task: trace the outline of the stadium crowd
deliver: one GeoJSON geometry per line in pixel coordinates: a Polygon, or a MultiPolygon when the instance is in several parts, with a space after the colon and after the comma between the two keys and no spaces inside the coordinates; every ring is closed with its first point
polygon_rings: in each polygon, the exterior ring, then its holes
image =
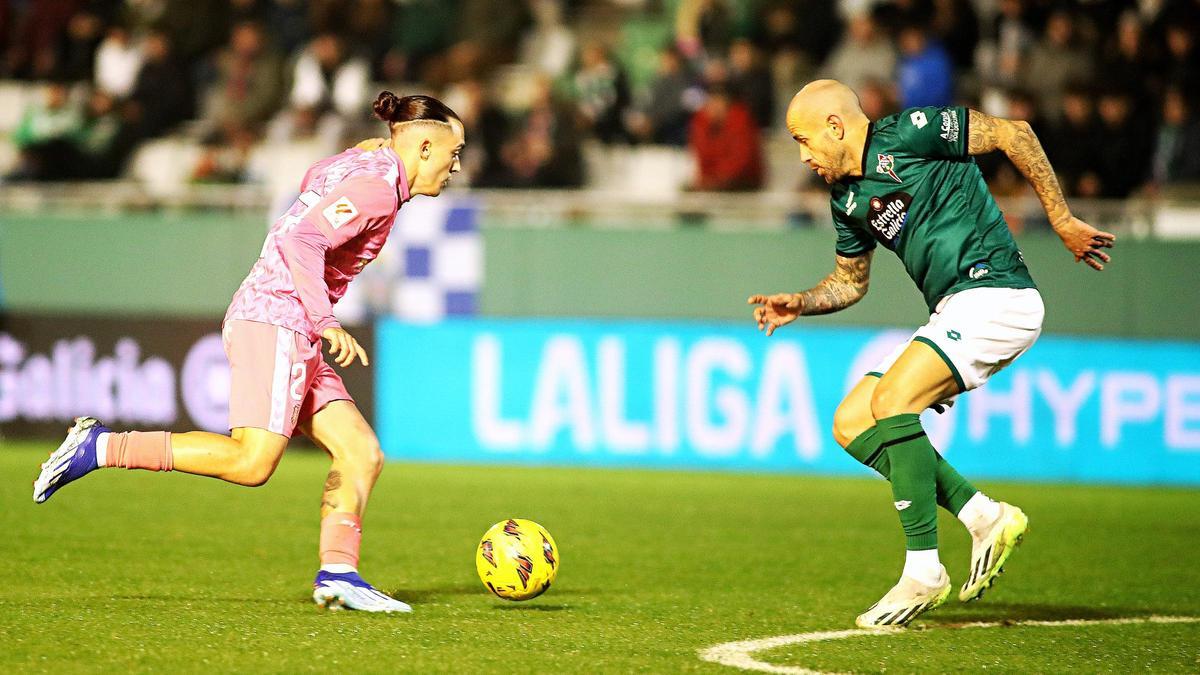
{"type": "MultiPolygon", "coordinates": [[[[856,88],[870,117],[878,117],[909,106],[962,104],[1032,122],[1071,196],[1119,198],[1177,183],[1200,182],[1200,8],[1198,0],[436,0],[1,0],[0,5],[0,79],[40,82],[44,89],[9,136],[19,152],[7,180],[99,179],[119,176],[138,144],[168,134],[184,134],[205,148],[191,174],[195,181],[243,181],[246,155],[256,144],[318,138],[333,146],[379,132],[366,113],[378,88],[438,94],[462,115],[470,138],[465,170],[476,187],[572,187],[587,184],[583,149],[588,143],[687,147],[696,163],[695,190],[758,190],[765,180],[764,144],[782,133],[782,110],[790,93],[814,76],[835,77],[856,88]]],[[[984,169],[998,194],[1022,190],[1021,178],[1003,161],[984,160],[984,169]]]]}

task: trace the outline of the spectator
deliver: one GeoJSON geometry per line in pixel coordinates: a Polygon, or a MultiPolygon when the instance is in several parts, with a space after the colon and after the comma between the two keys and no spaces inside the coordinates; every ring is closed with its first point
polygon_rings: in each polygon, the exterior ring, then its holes
{"type": "Polygon", "coordinates": [[[228,39],[232,30],[236,31],[236,26],[263,25],[252,21],[232,22],[227,0],[162,0],[163,10],[155,24],[170,36],[171,43],[183,63],[193,64],[203,61],[228,39]]]}
{"type": "Polygon", "coordinates": [[[880,32],[874,18],[869,13],[861,12],[853,15],[848,20],[846,32],[831,54],[823,69],[827,77],[839,80],[859,93],[868,81],[879,82],[890,81],[896,71],[896,52],[891,40],[880,32]]]}
{"type": "Polygon", "coordinates": [[[761,136],[746,105],[732,98],[726,89],[714,86],[703,106],[694,116],[690,124],[689,144],[698,168],[695,189],[718,191],[752,190],[760,188],[764,181],[761,136]]]}
{"type": "Polygon", "coordinates": [[[438,53],[450,46],[453,41],[458,19],[459,2],[455,0],[410,0],[398,6],[393,14],[390,39],[391,49],[386,53],[380,66],[380,78],[386,82],[396,82],[415,79],[423,73],[428,63],[438,53]]]}
{"type": "Polygon", "coordinates": [[[16,78],[45,80],[59,73],[58,48],[71,19],[83,5],[82,0],[29,0],[26,4],[24,13],[16,22],[13,42],[7,54],[7,72],[16,78]]]}
{"type": "Polygon", "coordinates": [[[118,100],[124,100],[132,94],[144,57],[140,45],[135,44],[128,30],[119,24],[109,28],[106,36],[97,49],[95,59],[94,85],[102,92],[118,100]]]}
{"type": "Polygon", "coordinates": [[[637,139],[658,144],[681,146],[686,145],[688,124],[695,106],[690,104],[689,100],[700,94],[682,54],[671,45],[659,53],[658,70],[648,90],[646,99],[631,117],[631,133],[637,139]]]}
{"type": "Polygon", "coordinates": [[[307,48],[297,59],[294,66],[288,109],[277,119],[272,134],[279,140],[309,136],[321,129],[319,135],[331,146],[339,143],[344,133],[347,121],[359,116],[365,111],[369,95],[370,68],[365,59],[348,56],[340,38],[335,33],[327,32],[316,36],[307,48]]]}
{"type": "Polygon", "coordinates": [[[504,187],[520,187],[569,188],[582,186],[584,180],[582,156],[579,136],[570,106],[560,101],[554,96],[552,83],[543,77],[538,83],[530,110],[516,127],[514,135],[503,147],[502,156],[507,175],[502,179],[504,187]]]}
{"type": "Polygon", "coordinates": [[[138,73],[131,97],[126,107],[126,113],[132,123],[143,138],[153,138],[165,133],[179,123],[192,117],[194,113],[194,96],[187,73],[174,55],[169,36],[161,30],[151,30],[143,41],[144,60],[138,73]]]}
{"type": "Polygon", "coordinates": [[[733,12],[728,0],[680,0],[675,17],[676,40],[679,49],[688,59],[701,59],[705,57],[724,57],[733,37],[733,12]]]}
{"type": "Polygon", "coordinates": [[[530,4],[534,21],[533,26],[527,31],[522,40],[519,61],[539,73],[554,78],[562,77],[569,69],[576,47],[575,34],[562,23],[562,0],[533,0],[530,4]]]}
{"type": "Polygon", "coordinates": [[[762,61],[761,56],[756,47],[748,40],[740,38],[731,43],[729,58],[729,84],[733,95],[746,103],[759,129],[766,129],[773,125],[775,114],[775,103],[772,77],[770,71],[762,61]]]}
{"type": "Polygon", "coordinates": [[[28,106],[13,134],[13,141],[18,151],[18,166],[10,176],[11,180],[41,180],[48,181],[71,179],[76,144],[83,129],[84,119],[80,107],[72,100],[67,84],[56,80],[45,85],[42,100],[28,106]]]}
{"type": "Polygon", "coordinates": [[[104,34],[105,19],[97,12],[95,6],[75,13],[69,20],[60,43],[57,70],[60,76],[70,81],[85,81],[92,77],[98,47],[104,34]]]}
{"type": "Polygon", "coordinates": [[[897,105],[894,98],[894,93],[889,81],[872,79],[864,80],[857,92],[864,113],[870,120],[876,120],[898,111],[897,105]]]}
{"type": "Polygon", "coordinates": [[[256,136],[277,109],[281,98],[280,83],[280,66],[278,58],[268,47],[261,26],[251,21],[234,26],[228,45],[218,57],[218,79],[209,106],[207,118],[220,134],[230,138],[237,137],[256,136]]]}
{"type": "Polygon", "coordinates": [[[503,146],[509,131],[507,117],[492,98],[485,83],[477,79],[471,79],[453,86],[443,95],[442,100],[460,115],[470,142],[469,151],[462,155],[463,172],[468,178],[467,185],[475,187],[502,186],[506,179],[506,170],[501,160],[503,146]]]}
{"type": "Polygon", "coordinates": [[[113,179],[120,174],[133,147],[133,130],[123,119],[117,108],[114,98],[104,91],[97,90],[92,92],[87,106],[84,124],[78,138],[77,162],[73,177],[81,179],[113,179]]]}
{"type": "Polygon", "coordinates": [[[489,64],[510,63],[514,58],[522,33],[530,23],[526,2],[514,2],[510,0],[460,0],[461,8],[456,17],[459,43],[469,43],[485,55],[489,64]]]}
{"type": "Polygon", "coordinates": [[[1147,180],[1152,156],[1153,140],[1143,120],[1134,118],[1131,93],[1121,90],[1108,90],[1101,94],[1098,105],[1100,132],[1103,141],[1091,149],[1098,167],[1099,196],[1107,198],[1127,198],[1147,180]]]}
{"type": "Polygon", "coordinates": [[[1162,107],[1162,123],[1159,129],[1153,161],[1153,180],[1156,185],[1163,186],[1181,183],[1200,183],[1200,121],[1195,114],[1194,101],[1189,101],[1183,91],[1176,87],[1170,87],[1165,92],[1162,107]]]}
{"type": "MultiPolygon", "coordinates": [[[[1166,57],[1162,67],[1166,82],[1181,88],[1195,96],[1200,86],[1200,51],[1197,47],[1198,18],[1193,13],[1189,19],[1180,16],[1166,24],[1164,38],[1166,57]]],[[[1200,13],[1200,7],[1194,10],[1200,13]]]]}
{"type": "Polygon", "coordinates": [[[605,48],[595,42],[582,49],[580,66],[574,77],[577,109],[586,129],[603,143],[610,143],[625,140],[623,114],[629,102],[629,94],[624,73],[605,48]]]}
{"type": "Polygon", "coordinates": [[[763,18],[755,28],[756,41],[770,56],[780,51],[797,51],[811,67],[824,62],[842,34],[842,26],[836,11],[836,4],[827,0],[770,0],[758,14],[763,18]]]}
{"type": "Polygon", "coordinates": [[[993,86],[1010,87],[1016,84],[1027,53],[1035,41],[1034,35],[1025,22],[1025,6],[1023,0],[999,0],[997,8],[998,12],[986,34],[976,62],[977,73],[984,84],[993,86]]]}
{"type": "Polygon", "coordinates": [[[1053,111],[1060,109],[1059,99],[1066,83],[1076,81],[1088,81],[1091,77],[1092,63],[1088,52],[1076,42],[1075,19],[1068,10],[1058,10],[1051,13],[1046,22],[1042,39],[1031,49],[1022,79],[1026,87],[1034,93],[1042,110],[1053,111]]]}
{"type": "Polygon", "coordinates": [[[973,66],[980,35],[978,17],[970,0],[934,0],[933,7],[932,27],[935,38],[943,44],[956,68],[960,70],[970,70],[973,66]]]}
{"type": "Polygon", "coordinates": [[[908,24],[899,31],[898,42],[901,55],[897,71],[897,86],[901,108],[920,106],[944,106],[953,103],[953,67],[944,49],[937,43],[930,40],[924,27],[918,24],[908,24]]]}
{"type": "Polygon", "coordinates": [[[1056,120],[1049,133],[1040,135],[1050,160],[1058,175],[1060,182],[1069,196],[1095,197],[1099,195],[1099,178],[1094,150],[1100,142],[1100,131],[1096,122],[1094,97],[1087,88],[1079,84],[1067,85],[1061,100],[1060,110],[1053,116],[1056,120]]]}
{"type": "Polygon", "coordinates": [[[1135,12],[1130,11],[1122,14],[1103,56],[1101,70],[1104,75],[1104,81],[1110,86],[1137,93],[1139,100],[1148,89],[1148,80],[1155,69],[1151,57],[1151,47],[1147,44],[1141,19],[1135,12]]]}

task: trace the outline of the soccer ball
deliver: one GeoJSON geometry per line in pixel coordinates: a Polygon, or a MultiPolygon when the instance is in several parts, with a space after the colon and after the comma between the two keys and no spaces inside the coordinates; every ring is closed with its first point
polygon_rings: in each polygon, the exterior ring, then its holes
{"type": "Polygon", "coordinates": [[[495,524],[484,535],[477,549],[476,566],[480,579],[491,592],[500,598],[517,601],[535,598],[547,590],[556,577],[560,561],[558,550],[553,539],[546,529],[534,522],[522,519],[509,519],[495,524]]]}

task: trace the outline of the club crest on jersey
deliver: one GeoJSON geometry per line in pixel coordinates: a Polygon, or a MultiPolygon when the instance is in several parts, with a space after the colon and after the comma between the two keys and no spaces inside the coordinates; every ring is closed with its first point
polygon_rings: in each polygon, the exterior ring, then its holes
{"type": "Polygon", "coordinates": [[[895,171],[896,165],[893,154],[877,154],[878,162],[876,170],[879,173],[885,174],[889,176],[897,182],[903,182],[895,171]]]}
{"type": "Polygon", "coordinates": [[[358,215],[357,207],[346,197],[342,197],[321,212],[324,217],[335,230],[344,225],[358,215]]]}

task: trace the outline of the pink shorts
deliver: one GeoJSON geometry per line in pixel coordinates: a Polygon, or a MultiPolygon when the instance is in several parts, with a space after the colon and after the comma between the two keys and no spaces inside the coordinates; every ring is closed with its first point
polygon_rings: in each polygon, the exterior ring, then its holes
{"type": "Polygon", "coordinates": [[[337,400],[352,400],[338,374],[322,358],[320,341],[313,343],[306,337],[289,329],[255,321],[231,320],[226,322],[223,331],[223,344],[231,369],[231,389],[229,419],[230,428],[253,427],[290,437],[299,422],[310,418],[328,403],[337,400]]]}

